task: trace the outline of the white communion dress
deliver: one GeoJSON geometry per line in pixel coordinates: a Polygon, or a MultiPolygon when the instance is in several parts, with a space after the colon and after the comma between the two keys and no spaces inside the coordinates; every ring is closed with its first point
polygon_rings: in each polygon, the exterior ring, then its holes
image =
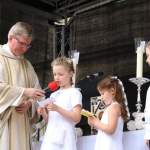
{"type": "MultiPolygon", "coordinates": [[[[123,137],[123,121],[122,117],[119,117],[117,124],[117,127],[114,133],[112,134],[108,134],[100,130],[98,130],[98,132],[96,140],[95,150],[123,150],[122,135],[123,137]]],[[[107,107],[102,116],[101,122],[107,124],[108,122],[108,114],[107,107]]]]}
{"type": "MultiPolygon", "coordinates": [[[[44,137],[43,142],[41,146],[41,150],[77,150],[76,145],[76,144],[75,123],[68,119],[67,119],[57,112],[55,111],[50,111],[49,114],[48,123],[46,131],[44,137]]],[[[71,111],[73,108],[74,107],[79,104],[82,105],[82,96],[79,90],[75,88],[71,87],[72,88],[65,89],[61,89],[51,94],[50,99],[51,100],[57,105],[69,111],[71,111]]]]}

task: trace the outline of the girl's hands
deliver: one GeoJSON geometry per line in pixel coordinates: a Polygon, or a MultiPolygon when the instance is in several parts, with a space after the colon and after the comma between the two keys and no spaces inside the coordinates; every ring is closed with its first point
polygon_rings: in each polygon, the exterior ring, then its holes
{"type": "Polygon", "coordinates": [[[97,123],[98,125],[99,120],[94,116],[90,116],[89,118],[88,116],[88,124],[92,127],[96,127],[97,123]]]}
{"type": "Polygon", "coordinates": [[[58,105],[54,104],[53,102],[49,102],[46,106],[47,110],[50,111],[58,111],[58,105]]]}
{"type": "Polygon", "coordinates": [[[48,122],[48,114],[45,108],[43,107],[39,107],[38,109],[37,107],[37,112],[40,116],[41,114],[46,123],[48,122]]]}
{"type": "Polygon", "coordinates": [[[149,140],[145,139],[144,142],[149,148],[150,144],[149,146],[149,140]]]}
{"type": "Polygon", "coordinates": [[[58,105],[57,106],[54,102],[50,102],[44,107],[46,107],[48,111],[56,111],[57,112],[64,117],[74,122],[74,123],[78,123],[79,122],[81,118],[81,113],[80,115],[81,110],[81,106],[79,105],[75,106],[72,110],[67,110],[63,108],[58,105]]]}
{"type": "Polygon", "coordinates": [[[93,126],[94,122],[94,118],[91,116],[92,117],[88,117],[88,124],[91,126],[93,126]]]}
{"type": "Polygon", "coordinates": [[[38,115],[42,115],[43,111],[44,108],[42,107],[38,107],[37,110],[38,115]]]}

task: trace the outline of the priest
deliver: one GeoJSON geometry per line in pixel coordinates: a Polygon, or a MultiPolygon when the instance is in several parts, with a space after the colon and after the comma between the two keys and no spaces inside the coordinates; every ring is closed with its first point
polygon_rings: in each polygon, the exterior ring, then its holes
{"type": "Polygon", "coordinates": [[[40,89],[39,81],[35,72],[31,64],[28,60],[24,58],[23,54],[29,50],[31,42],[33,38],[33,31],[32,27],[28,23],[22,22],[18,22],[12,26],[8,33],[8,42],[5,44],[0,46],[0,150],[31,150],[32,148],[31,144],[31,140],[30,116],[32,116],[30,110],[35,101],[44,96],[44,91],[40,89]]]}

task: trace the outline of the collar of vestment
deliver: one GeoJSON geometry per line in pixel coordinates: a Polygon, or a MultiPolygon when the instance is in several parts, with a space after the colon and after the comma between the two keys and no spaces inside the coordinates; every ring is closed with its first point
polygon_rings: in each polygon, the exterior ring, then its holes
{"type": "Polygon", "coordinates": [[[7,57],[14,59],[24,59],[24,56],[15,56],[11,51],[8,45],[9,44],[3,44],[5,45],[0,45],[0,54],[7,57]]]}

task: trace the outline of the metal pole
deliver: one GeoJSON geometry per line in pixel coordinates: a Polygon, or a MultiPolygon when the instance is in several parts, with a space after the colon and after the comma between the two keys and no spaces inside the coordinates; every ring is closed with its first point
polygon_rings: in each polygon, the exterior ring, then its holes
{"type": "Polygon", "coordinates": [[[66,27],[62,26],[61,35],[61,55],[64,56],[65,48],[65,28],[66,27]]]}

